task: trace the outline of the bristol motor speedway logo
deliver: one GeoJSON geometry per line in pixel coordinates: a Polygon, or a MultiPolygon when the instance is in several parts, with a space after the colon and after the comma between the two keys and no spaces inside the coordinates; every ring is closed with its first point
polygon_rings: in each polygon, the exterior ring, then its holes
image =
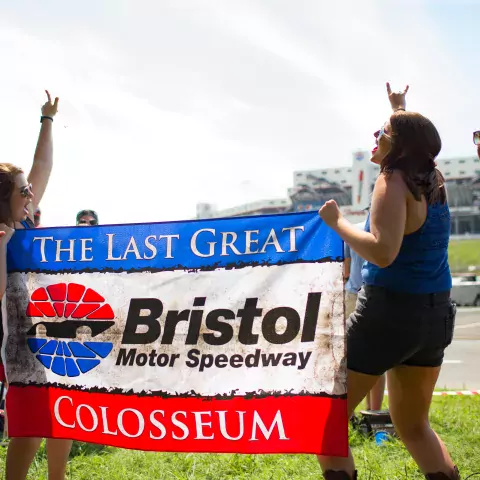
{"type": "Polygon", "coordinates": [[[109,342],[89,341],[82,342],[77,340],[77,329],[81,327],[89,327],[93,338],[105,331],[114,325],[114,313],[110,305],[105,302],[105,298],[92,289],[76,283],[60,283],[36,289],[32,294],[26,313],[28,317],[38,317],[52,319],[56,318],[56,321],[41,321],[35,324],[29,329],[27,342],[31,351],[42,365],[56,374],[61,376],[76,377],[91,370],[100,364],[101,360],[107,357],[113,348],[113,344],[109,342]],[[47,338],[37,336],[39,324],[45,328],[47,338]]]}

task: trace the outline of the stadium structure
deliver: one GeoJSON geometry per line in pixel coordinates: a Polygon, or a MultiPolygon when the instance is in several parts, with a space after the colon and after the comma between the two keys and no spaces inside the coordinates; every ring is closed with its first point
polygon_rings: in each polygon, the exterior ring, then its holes
{"type": "MultiPolygon", "coordinates": [[[[365,221],[375,180],[380,168],[369,161],[371,154],[365,151],[358,151],[353,154],[353,161],[350,167],[329,168],[294,172],[293,185],[288,191],[286,198],[262,200],[218,211],[212,204],[202,203],[197,205],[197,218],[214,218],[294,212],[318,210],[326,200],[335,199],[339,205],[345,217],[354,223],[365,221]]],[[[443,159],[437,160],[438,167],[445,177],[452,222],[452,235],[480,234],[480,160],[476,157],[461,158],[443,159]]]]}

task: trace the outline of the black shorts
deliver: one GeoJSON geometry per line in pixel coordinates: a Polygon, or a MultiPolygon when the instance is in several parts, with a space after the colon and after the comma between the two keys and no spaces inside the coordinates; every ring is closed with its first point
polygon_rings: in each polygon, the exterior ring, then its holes
{"type": "Polygon", "coordinates": [[[392,368],[399,365],[430,367],[437,367],[442,364],[445,348],[452,343],[456,309],[450,298],[450,291],[431,294],[412,294],[393,291],[386,288],[366,285],[359,291],[355,310],[347,320],[347,363],[348,369],[361,373],[373,375],[380,375],[392,368]]]}

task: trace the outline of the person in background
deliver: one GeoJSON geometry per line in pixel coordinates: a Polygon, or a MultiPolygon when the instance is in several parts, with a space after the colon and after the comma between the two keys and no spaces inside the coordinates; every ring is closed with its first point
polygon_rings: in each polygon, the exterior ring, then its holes
{"type": "MultiPolygon", "coordinates": [[[[356,252],[352,250],[347,243],[344,243],[344,256],[345,260],[344,264],[345,294],[345,316],[347,319],[355,309],[357,299],[357,295],[363,283],[361,273],[361,271],[364,261],[356,252]]],[[[363,230],[365,222],[354,224],[359,229],[363,230]]]]}
{"type": "MultiPolygon", "coordinates": [[[[366,261],[362,269],[363,285],[359,293],[355,310],[348,320],[346,328],[347,356],[347,408],[349,417],[382,375],[388,371],[389,410],[396,432],[424,475],[429,480],[457,480],[461,477],[444,444],[429,423],[429,413],[433,394],[443,361],[445,349],[453,342],[456,309],[451,299],[452,278],[448,261],[448,251],[451,223],[444,177],[435,167],[435,160],[441,150],[441,138],[434,124],[421,114],[405,110],[405,97],[408,87],[402,92],[393,93],[387,83],[387,94],[394,112],[375,135],[376,141],[371,160],[381,168],[374,187],[370,212],[363,232],[345,220],[335,200],[328,200],[318,212],[323,221],[366,261]]],[[[351,450],[347,458],[318,456],[326,480],[348,480],[358,478],[351,450]]]]}
{"type": "Polygon", "coordinates": [[[79,226],[83,226],[98,225],[98,214],[93,210],[81,210],[81,211],[77,213],[76,220],[76,225],[79,226]]]}
{"type": "Polygon", "coordinates": [[[473,141],[474,143],[477,147],[477,153],[479,160],[480,158],[480,129],[479,131],[475,131],[473,134],[473,141]]]}
{"type": "MultiPolygon", "coordinates": [[[[355,309],[357,300],[357,296],[363,284],[362,275],[362,268],[364,261],[360,256],[345,243],[344,246],[345,252],[344,256],[345,260],[345,318],[348,319],[355,309]]],[[[377,382],[366,397],[366,409],[374,411],[381,410],[386,383],[386,374],[380,376],[377,382]]],[[[354,225],[362,231],[365,226],[365,221],[354,225]]]]}
{"type": "Polygon", "coordinates": [[[35,228],[40,228],[41,226],[41,212],[40,208],[37,207],[37,208],[34,213],[34,222],[35,228]]]}
{"type": "MultiPolygon", "coordinates": [[[[34,228],[34,212],[41,200],[47,187],[53,164],[53,121],[58,109],[58,97],[52,102],[50,92],[46,91],[48,101],[41,107],[41,126],[32,166],[27,179],[22,169],[8,163],[0,163],[0,298],[4,296],[7,280],[7,243],[17,229],[34,228]]],[[[25,480],[30,466],[41,443],[42,438],[20,437],[14,437],[9,440],[6,461],[6,480],[25,480]]],[[[47,439],[46,444],[49,480],[64,480],[68,459],[72,444],[72,440],[56,439],[47,439]]],[[[5,379],[3,367],[0,367],[0,375],[5,379]]],[[[46,412],[38,411],[40,417],[46,412]]]]}

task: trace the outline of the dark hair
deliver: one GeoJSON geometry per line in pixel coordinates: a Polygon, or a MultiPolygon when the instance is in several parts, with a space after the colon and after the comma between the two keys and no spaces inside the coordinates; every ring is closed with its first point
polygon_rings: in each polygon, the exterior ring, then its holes
{"type": "Polygon", "coordinates": [[[92,216],[98,224],[98,214],[93,210],[86,209],[78,212],[76,218],[76,223],[78,224],[80,220],[83,216],[92,216]]]}
{"type": "Polygon", "coordinates": [[[420,201],[422,195],[424,195],[428,204],[446,203],[445,179],[439,170],[435,166],[435,160],[441,149],[441,141],[439,133],[431,121],[418,113],[412,112],[399,111],[390,116],[391,133],[391,150],[381,162],[381,172],[387,176],[396,170],[400,171],[408,188],[416,200],[420,201]]]}
{"type": "Polygon", "coordinates": [[[15,188],[15,177],[19,174],[23,173],[22,169],[10,163],[0,163],[0,223],[4,223],[7,224],[12,221],[12,215],[10,203],[11,196],[15,188]]]}

